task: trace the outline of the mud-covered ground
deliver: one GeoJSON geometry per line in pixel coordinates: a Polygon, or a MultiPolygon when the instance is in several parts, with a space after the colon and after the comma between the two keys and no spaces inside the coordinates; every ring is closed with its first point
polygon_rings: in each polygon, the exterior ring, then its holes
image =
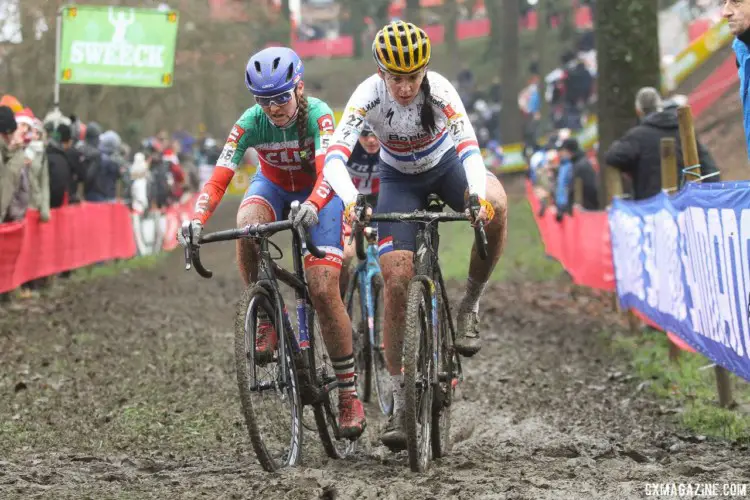
{"type": "MultiPolygon", "coordinates": [[[[404,455],[391,455],[376,441],[382,421],[374,408],[368,408],[370,421],[358,452],[345,461],[322,459],[314,434],[307,431],[304,466],[273,475],[262,471],[255,460],[241,419],[235,379],[232,340],[234,305],[240,291],[231,243],[204,247],[204,262],[216,272],[211,281],[183,271],[180,252],[173,253],[149,269],[131,269],[122,275],[56,286],[45,298],[22,309],[0,308],[0,498],[205,498],[312,499],[316,498],[443,499],[645,498],[647,482],[750,482],[748,449],[687,435],[672,425],[674,409],[661,407],[629,376],[626,361],[614,359],[605,339],[621,327],[612,323],[609,303],[585,292],[573,298],[566,283],[490,285],[482,305],[486,344],[479,356],[465,363],[467,376],[453,418],[454,452],[421,475],[409,472],[404,455]]],[[[235,208],[226,202],[215,218],[213,229],[232,222],[235,208]]],[[[461,284],[451,286],[454,299],[461,291],[461,284]]]]}

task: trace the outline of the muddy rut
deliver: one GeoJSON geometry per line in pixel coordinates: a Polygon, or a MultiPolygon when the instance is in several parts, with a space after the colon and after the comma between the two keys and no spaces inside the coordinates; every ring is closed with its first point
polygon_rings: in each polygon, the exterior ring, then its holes
{"type": "MultiPolygon", "coordinates": [[[[646,498],[646,483],[673,482],[750,482],[748,449],[688,435],[673,425],[672,409],[659,406],[629,375],[625,360],[614,359],[602,332],[616,332],[604,300],[585,293],[573,298],[566,283],[491,284],[482,303],[486,345],[479,355],[465,363],[466,376],[453,417],[453,452],[421,475],[409,472],[405,454],[393,455],[377,443],[382,421],[374,407],[368,407],[369,426],[355,455],[341,462],[323,458],[313,433],[307,431],[303,466],[277,474],[263,473],[254,458],[240,414],[232,350],[232,327],[235,302],[241,290],[231,243],[205,247],[203,260],[216,274],[211,281],[183,271],[180,252],[175,252],[148,269],[132,269],[117,276],[57,284],[41,301],[28,302],[24,310],[0,306],[0,498],[79,498],[438,499],[646,498]]],[[[214,217],[214,230],[234,220],[234,207],[227,202],[214,217]]],[[[458,282],[449,291],[454,299],[462,292],[458,282]]]]}

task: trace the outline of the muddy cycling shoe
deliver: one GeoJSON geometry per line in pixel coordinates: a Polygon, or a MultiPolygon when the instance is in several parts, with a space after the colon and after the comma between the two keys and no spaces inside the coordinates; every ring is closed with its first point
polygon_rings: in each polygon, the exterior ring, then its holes
{"type": "Polygon", "coordinates": [[[259,319],[256,331],[255,356],[255,360],[258,365],[263,366],[273,361],[274,354],[277,348],[278,338],[276,330],[270,320],[265,320],[259,319]]]}
{"type": "Polygon", "coordinates": [[[404,420],[405,414],[403,410],[390,414],[388,421],[380,438],[381,442],[393,452],[404,450],[407,448],[407,439],[404,420]]]}
{"type": "Polygon", "coordinates": [[[363,405],[356,395],[339,393],[339,408],[338,425],[341,438],[353,440],[359,437],[364,431],[366,427],[366,420],[363,405]]]}
{"type": "Polygon", "coordinates": [[[460,306],[457,315],[457,334],[455,342],[455,348],[458,353],[465,357],[473,357],[481,348],[481,340],[479,337],[479,317],[478,312],[471,310],[467,310],[460,306]]]}

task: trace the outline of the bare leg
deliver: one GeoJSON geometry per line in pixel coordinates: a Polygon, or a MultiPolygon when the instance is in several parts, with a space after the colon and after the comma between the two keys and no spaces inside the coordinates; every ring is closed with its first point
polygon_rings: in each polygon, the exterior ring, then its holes
{"type": "Polygon", "coordinates": [[[326,265],[309,266],[306,271],[311,300],[318,316],[322,334],[328,351],[332,358],[339,358],[353,354],[352,332],[351,323],[339,292],[339,281],[340,269],[326,265]]]}
{"type": "Polygon", "coordinates": [[[400,376],[406,310],[405,307],[409,282],[414,275],[413,264],[413,251],[397,250],[385,254],[379,259],[385,283],[384,298],[384,306],[385,310],[383,330],[386,362],[389,373],[393,376],[400,376]]]}
{"type": "MultiPolygon", "coordinates": [[[[247,239],[238,239],[236,243],[237,260],[240,274],[246,285],[257,281],[258,267],[258,246],[254,241],[247,239]]],[[[271,222],[275,220],[272,209],[267,205],[253,203],[240,208],[237,217],[237,226],[242,227],[249,224],[271,222]]]]}
{"type": "Polygon", "coordinates": [[[354,241],[351,245],[347,243],[348,237],[344,243],[342,268],[340,274],[340,293],[341,297],[344,297],[348,288],[351,271],[352,262],[355,254],[354,241]]]}

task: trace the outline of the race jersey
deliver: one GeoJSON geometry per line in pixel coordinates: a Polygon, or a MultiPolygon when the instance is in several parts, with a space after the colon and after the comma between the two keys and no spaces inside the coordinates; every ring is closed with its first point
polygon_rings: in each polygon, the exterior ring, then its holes
{"type": "Polygon", "coordinates": [[[326,151],[334,130],[334,120],[332,111],[326,103],[313,97],[307,97],[308,107],[307,136],[304,141],[304,148],[300,152],[296,121],[283,128],[276,127],[258,104],[250,108],[236,121],[229,135],[210,179],[203,188],[196,204],[194,217],[205,223],[222,198],[237,168],[240,164],[248,148],[253,147],[258,153],[260,170],[266,178],[286,191],[297,192],[312,189],[312,194],[307,198],[320,210],[334,195],[328,183],[323,181],[322,171],[326,151]],[[310,169],[303,169],[301,162],[301,153],[310,159],[310,169]]]}
{"type": "Polygon", "coordinates": [[[376,195],[379,190],[379,153],[370,154],[365,151],[361,144],[357,144],[354,148],[353,152],[346,166],[350,176],[354,185],[361,194],[368,195],[376,195]]]}
{"type": "Polygon", "coordinates": [[[476,136],[457,91],[449,81],[438,73],[428,71],[427,76],[431,90],[428,105],[432,106],[435,113],[436,129],[431,133],[423,129],[420,119],[420,111],[425,102],[425,93],[421,91],[409,105],[403,107],[391,97],[387,90],[385,81],[376,74],[361,83],[348,102],[343,116],[335,132],[326,157],[326,178],[346,204],[356,199],[356,193],[343,178],[345,174],[337,162],[347,163],[366,120],[381,144],[380,157],[384,163],[405,174],[418,174],[433,168],[448,150],[455,149],[466,170],[470,189],[484,197],[486,171],[476,136]]]}

